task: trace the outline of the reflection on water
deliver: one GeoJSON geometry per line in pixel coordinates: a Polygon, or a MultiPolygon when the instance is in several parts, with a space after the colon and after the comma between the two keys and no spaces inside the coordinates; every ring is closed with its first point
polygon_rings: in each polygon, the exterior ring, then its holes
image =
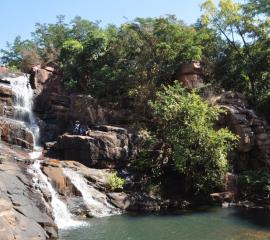
{"type": "Polygon", "coordinates": [[[136,215],[126,215],[94,219],[89,220],[89,226],[75,229],[69,231],[67,230],[61,232],[60,240],[270,240],[270,211],[260,210],[230,209],[212,208],[194,212],[187,212],[170,215],[146,215],[142,216],[136,215]]]}

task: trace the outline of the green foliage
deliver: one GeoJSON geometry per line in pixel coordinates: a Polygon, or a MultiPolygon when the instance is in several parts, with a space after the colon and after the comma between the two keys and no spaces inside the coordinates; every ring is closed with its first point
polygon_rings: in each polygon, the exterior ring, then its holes
{"type": "MultiPolygon", "coordinates": [[[[141,130],[139,133],[140,138],[138,147],[138,153],[136,157],[136,161],[133,162],[133,167],[137,170],[142,173],[142,178],[144,178],[145,174],[150,177],[149,179],[151,180],[153,184],[158,184],[160,183],[160,179],[162,175],[162,168],[163,156],[162,147],[159,140],[154,134],[149,132],[145,130],[141,130]]],[[[143,181],[146,179],[141,179],[143,181]]]]}
{"type": "Polygon", "coordinates": [[[64,83],[66,89],[71,91],[76,89],[77,85],[77,81],[71,78],[71,79],[66,80],[64,83]]]}
{"type": "Polygon", "coordinates": [[[62,15],[58,16],[57,17],[57,22],[54,24],[44,24],[38,23],[37,22],[35,31],[32,34],[33,41],[34,41],[39,51],[39,53],[45,64],[50,63],[52,63],[57,64],[59,59],[60,54],[62,45],[66,40],[70,38],[71,33],[69,27],[68,29],[68,24],[64,23],[65,17],[62,15]]]}
{"type": "Polygon", "coordinates": [[[212,0],[207,0],[202,4],[203,14],[201,20],[202,25],[215,31],[220,38],[220,44],[216,61],[216,68],[214,68],[216,79],[227,89],[231,89],[239,91],[246,94],[252,98],[253,103],[258,103],[267,93],[270,86],[269,64],[270,60],[269,55],[270,47],[269,31],[270,27],[269,14],[269,8],[265,0],[252,0],[246,1],[242,4],[229,0],[221,0],[218,7],[215,6],[212,0]]]}
{"type": "Polygon", "coordinates": [[[5,64],[10,68],[15,69],[20,69],[25,72],[28,72],[32,66],[41,63],[41,59],[38,55],[37,50],[35,43],[29,40],[22,41],[20,37],[18,36],[17,36],[12,44],[8,43],[7,46],[10,50],[1,50],[2,58],[1,56],[1,61],[5,64]]]}
{"type": "Polygon", "coordinates": [[[167,146],[167,152],[172,159],[178,170],[186,176],[187,182],[191,185],[186,188],[196,193],[207,193],[222,185],[223,176],[226,171],[228,166],[227,159],[227,153],[233,148],[233,143],[238,138],[226,129],[215,130],[214,124],[222,110],[216,107],[211,106],[206,102],[201,100],[200,96],[193,92],[189,94],[177,81],[174,85],[165,87],[157,93],[157,97],[155,101],[150,103],[154,111],[154,121],[157,126],[157,135],[167,146]]]}
{"type": "Polygon", "coordinates": [[[270,173],[269,169],[264,168],[259,170],[253,171],[247,171],[242,173],[239,177],[238,184],[242,194],[246,197],[248,196],[250,197],[253,195],[257,194],[263,196],[268,196],[270,193],[270,173]]]}
{"type": "MultiPolygon", "coordinates": [[[[131,22],[125,23],[118,27],[111,25],[104,29],[99,28],[98,22],[92,22],[76,16],[69,24],[65,22],[64,16],[58,16],[55,24],[43,24],[37,23],[35,31],[32,34],[32,39],[28,42],[32,44],[30,49],[35,51],[44,64],[50,63],[58,66],[63,73],[64,81],[69,83],[70,79],[74,79],[77,83],[75,90],[92,94],[94,96],[134,107],[138,112],[145,113],[148,111],[146,102],[154,96],[154,92],[160,87],[160,85],[173,80],[173,76],[177,71],[181,63],[188,62],[194,60],[200,60],[203,48],[200,35],[193,26],[188,26],[181,21],[177,20],[174,16],[170,16],[157,18],[138,18],[131,22]]],[[[21,62],[24,58],[20,50],[28,41],[22,41],[18,38],[3,55],[4,63],[8,63],[14,65],[21,62]]]]}
{"type": "Polygon", "coordinates": [[[109,188],[112,191],[114,191],[118,189],[123,189],[125,184],[125,179],[124,179],[120,177],[118,177],[116,172],[115,172],[110,175],[108,180],[109,188]]]}

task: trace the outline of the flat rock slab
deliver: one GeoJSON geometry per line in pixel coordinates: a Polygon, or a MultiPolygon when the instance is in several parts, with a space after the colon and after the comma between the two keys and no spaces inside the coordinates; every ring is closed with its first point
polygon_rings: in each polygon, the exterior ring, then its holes
{"type": "Polygon", "coordinates": [[[30,186],[31,182],[28,176],[23,173],[26,171],[21,168],[22,163],[14,161],[13,157],[8,158],[8,156],[13,156],[15,155],[10,155],[5,151],[6,155],[5,160],[0,165],[0,240],[12,240],[16,239],[23,240],[34,240],[57,239],[57,228],[50,213],[47,210],[42,199],[41,194],[37,192],[30,186]]]}

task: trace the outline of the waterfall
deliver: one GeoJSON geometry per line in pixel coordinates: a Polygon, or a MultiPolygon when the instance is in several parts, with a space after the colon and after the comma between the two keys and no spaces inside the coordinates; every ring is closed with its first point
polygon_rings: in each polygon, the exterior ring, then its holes
{"type": "Polygon", "coordinates": [[[72,183],[81,193],[84,200],[89,210],[94,217],[101,217],[113,215],[121,214],[121,211],[113,206],[109,203],[108,203],[106,195],[98,191],[93,187],[89,185],[88,184],[85,178],[80,174],[71,169],[65,168],[64,170],[64,174],[70,179],[72,183]]]}
{"type": "Polygon", "coordinates": [[[33,175],[33,184],[36,189],[47,192],[48,190],[51,195],[51,204],[53,212],[55,222],[60,229],[79,226],[85,224],[84,222],[75,220],[72,218],[72,214],[69,211],[65,203],[59,199],[57,192],[55,191],[47,177],[42,171],[40,165],[40,161],[36,160],[31,166],[28,170],[29,173],[33,175]]]}
{"type": "Polygon", "coordinates": [[[39,134],[39,128],[32,110],[34,93],[29,83],[29,78],[25,75],[17,77],[9,77],[5,78],[10,82],[10,84],[14,97],[13,101],[14,101],[15,116],[14,116],[16,120],[18,120],[22,122],[24,122],[25,126],[29,128],[33,135],[34,136],[35,144],[38,142],[39,134]]]}

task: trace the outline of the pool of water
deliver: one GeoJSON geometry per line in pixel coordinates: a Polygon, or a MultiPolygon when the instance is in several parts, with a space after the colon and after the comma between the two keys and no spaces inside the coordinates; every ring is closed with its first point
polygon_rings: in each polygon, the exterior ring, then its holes
{"type": "Polygon", "coordinates": [[[262,210],[228,209],[214,208],[196,211],[182,212],[177,214],[155,215],[127,215],[90,219],[87,226],[60,231],[60,240],[270,240],[270,211],[262,210]]]}

